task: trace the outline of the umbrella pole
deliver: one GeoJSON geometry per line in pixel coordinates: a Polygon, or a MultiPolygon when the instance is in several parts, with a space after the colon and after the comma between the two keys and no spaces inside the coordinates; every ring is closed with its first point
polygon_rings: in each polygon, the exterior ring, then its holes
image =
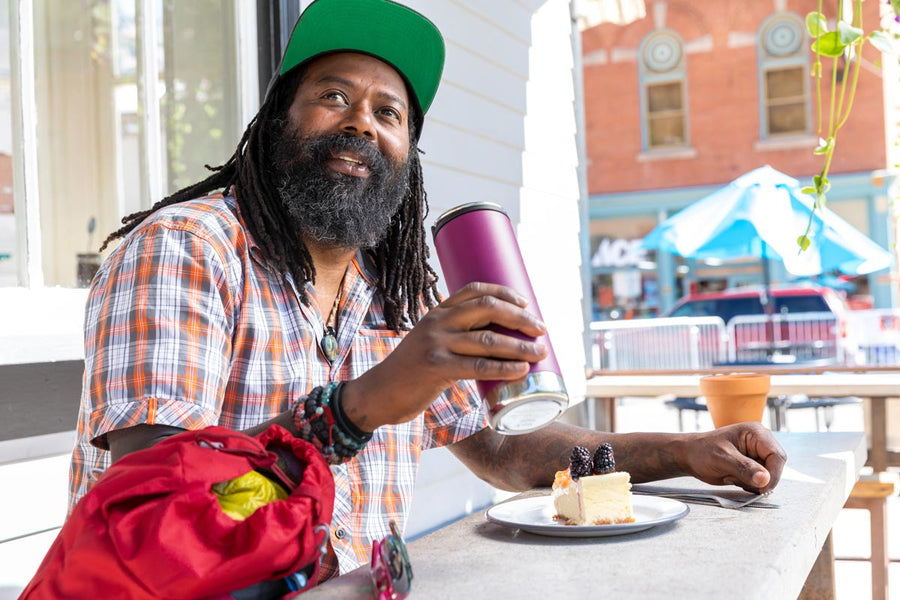
{"type": "Polygon", "coordinates": [[[762,246],[762,255],[763,293],[764,302],[763,306],[766,317],[766,331],[767,343],[766,356],[770,360],[775,353],[775,332],[773,316],[774,312],[774,303],[770,295],[771,279],[769,260],[765,254],[765,244],[763,241],[762,246]]]}

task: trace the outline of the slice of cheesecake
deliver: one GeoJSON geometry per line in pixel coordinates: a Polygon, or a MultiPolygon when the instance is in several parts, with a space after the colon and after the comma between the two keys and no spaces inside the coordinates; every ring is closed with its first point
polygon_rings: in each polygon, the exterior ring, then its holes
{"type": "Polygon", "coordinates": [[[552,495],[557,518],[564,520],[567,525],[598,525],[630,523],[635,521],[632,510],[630,474],[624,471],[598,475],[584,476],[574,479],[570,476],[570,470],[557,471],[552,488],[552,495]]]}

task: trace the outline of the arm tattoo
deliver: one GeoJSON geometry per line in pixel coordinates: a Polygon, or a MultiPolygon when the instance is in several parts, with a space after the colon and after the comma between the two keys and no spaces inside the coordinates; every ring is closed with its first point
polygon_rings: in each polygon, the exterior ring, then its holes
{"type": "Polygon", "coordinates": [[[550,486],[556,471],[567,468],[572,447],[578,445],[587,447],[592,451],[603,442],[610,442],[614,448],[618,470],[631,472],[633,482],[640,482],[684,475],[677,459],[678,436],[671,434],[610,434],[561,423],[554,423],[538,431],[518,436],[508,436],[486,429],[450,447],[451,451],[478,476],[499,488],[515,491],[550,486]]]}

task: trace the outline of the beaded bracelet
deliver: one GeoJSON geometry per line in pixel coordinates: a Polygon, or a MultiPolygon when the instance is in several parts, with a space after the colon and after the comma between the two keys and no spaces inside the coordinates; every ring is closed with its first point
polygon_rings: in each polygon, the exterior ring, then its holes
{"type": "Polygon", "coordinates": [[[293,410],[294,428],[298,437],[313,444],[325,457],[329,464],[339,464],[351,458],[363,449],[372,436],[359,430],[346,416],[340,406],[340,393],[343,383],[332,382],[324,386],[317,386],[310,391],[306,398],[295,403],[293,410]]]}

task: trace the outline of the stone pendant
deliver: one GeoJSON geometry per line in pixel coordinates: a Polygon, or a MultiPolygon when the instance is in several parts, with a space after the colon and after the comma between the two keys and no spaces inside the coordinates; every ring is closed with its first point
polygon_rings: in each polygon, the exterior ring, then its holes
{"type": "Polygon", "coordinates": [[[321,343],[321,347],[325,355],[331,363],[338,357],[338,345],[336,337],[336,333],[332,327],[326,327],[321,343]]]}

